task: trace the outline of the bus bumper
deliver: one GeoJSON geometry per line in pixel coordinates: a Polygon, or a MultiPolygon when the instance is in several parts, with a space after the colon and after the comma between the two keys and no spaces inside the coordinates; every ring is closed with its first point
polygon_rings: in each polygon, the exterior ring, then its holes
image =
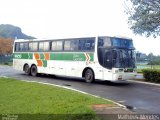
{"type": "Polygon", "coordinates": [[[131,80],[136,78],[136,74],[138,73],[125,73],[123,74],[113,74],[112,79],[114,81],[118,81],[131,80]]]}

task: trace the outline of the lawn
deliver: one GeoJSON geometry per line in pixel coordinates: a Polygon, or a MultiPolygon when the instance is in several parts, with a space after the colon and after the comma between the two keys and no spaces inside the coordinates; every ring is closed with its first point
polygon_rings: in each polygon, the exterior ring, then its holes
{"type": "Polygon", "coordinates": [[[104,99],[94,97],[90,95],[83,94],[78,92],[54,86],[41,84],[37,83],[26,82],[9,78],[0,78],[0,114],[4,115],[5,114],[18,115],[18,120],[21,119],[26,120],[30,119],[39,120],[45,120],[60,119],[58,120],[64,119],[68,120],[73,119],[73,120],[78,119],[78,120],[85,119],[83,120],[97,119],[96,115],[92,109],[92,105],[99,104],[114,104],[104,99]]]}
{"type": "Polygon", "coordinates": [[[142,70],[145,69],[160,69],[160,65],[143,65],[137,64],[136,67],[137,67],[137,71],[138,73],[142,73],[142,70]]]}

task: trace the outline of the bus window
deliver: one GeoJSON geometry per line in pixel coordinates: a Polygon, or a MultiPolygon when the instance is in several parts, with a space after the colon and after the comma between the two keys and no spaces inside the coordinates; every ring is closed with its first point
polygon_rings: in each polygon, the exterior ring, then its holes
{"type": "Polygon", "coordinates": [[[80,39],[79,41],[78,50],[83,51],[93,51],[95,46],[95,40],[93,39],[88,39],[84,38],[86,39],[80,39]]]}
{"type": "Polygon", "coordinates": [[[28,51],[28,43],[23,43],[23,51],[28,51]]]}
{"type": "Polygon", "coordinates": [[[19,47],[19,51],[23,51],[23,43],[20,43],[19,47]]]}
{"type": "Polygon", "coordinates": [[[15,43],[15,50],[16,52],[19,51],[19,43],[15,43]]]}
{"type": "Polygon", "coordinates": [[[29,45],[29,50],[32,51],[37,51],[38,49],[38,42],[30,42],[29,45]]]}
{"type": "Polygon", "coordinates": [[[53,41],[52,44],[51,50],[56,51],[62,51],[63,49],[63,41],[53,41]]]}
{"type": "Polygon", "coordinates": [[[78,51],[76,50],[78,50],[78,40],[72,40],[71,43],[70,50],[78,51]]]}
{"type": "Polygon", "coordinates": [[[78,49],[78,40],[66,40],[64,44],[64,50],[69,51],[77,51],[78,49]]]}
{"type": "Polygon", "coordinates": [[[39,42],[39,51],[43,51],[43,42],[39,42]]]}
{"type": "Polygon", "coordinates": [[[118,38],[112,38],[112,44],[114,47],[118,47],[129,48],[134,49],[133,43],[132,40],[128,39],[118,38]]]}
{"type": "Polygon", "coordinates": [[[56,50],[56,47],[57,41],[53,41],[52,43],[51,50],[56,50]]]}
{"type": "Polygon", "coordinates": [[[18,51],[27,51],[28,49],[28,43],[24,42],[20,42],[22,43],[19,43],[19,46],[18,51]]]}
{"type": "Polygon", "coordinates": [[[66,50],[66,51],[70,50],[70,45],[71,41],[67,40],[66,40],[64,44],[64,50],[66,50]]]}
{"type": "Polygon", "coordinates": [[[44,51],[49,51],[49,42],[44,42],[44,51]]]}
{"type": "Polygon", "coordinates": [[[39,51],[48,51],[49,49],[49,42],[39,42],[39,51]]]}
{"type": "Polygon", "coordinates": [[[99,37],[98,40],[98,47],[101,47],[106,48],[111,47],[111,41],[109,37],[99,37]]]}

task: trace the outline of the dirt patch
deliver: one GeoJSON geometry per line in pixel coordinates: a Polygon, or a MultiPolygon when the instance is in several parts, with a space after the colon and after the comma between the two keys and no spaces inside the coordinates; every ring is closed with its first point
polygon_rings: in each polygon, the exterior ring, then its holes
{"type": "Polygon", "coordinates": [[[121,107],[117,105],[105,104],[98,104],[96,105],[92,105],[92,109],[94,110],[97,115],[97,116],[103,120],[118,120],[118,115],[121,114],[133,114],[135,113],[125,108],[121,107]]]}

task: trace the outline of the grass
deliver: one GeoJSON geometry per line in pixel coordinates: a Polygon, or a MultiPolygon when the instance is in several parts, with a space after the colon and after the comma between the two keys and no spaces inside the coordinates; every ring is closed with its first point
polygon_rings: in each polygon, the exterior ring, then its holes
{"type": "Polygon", "coordinates": [[[141,65],[137,64],[136,67],[137,65],[137,71],[138,73],[142,73],[142,69],[160,69],[160,65],[141,65]]]}
{"type": "Polygon", "coordinates": [[[76,119],[80,120],[93,119],[97,119],[96,115],[92,109],[92,105],[99,104],[114,104],[106,100],[100,98],[96,98],[92,96],[69,90],[66,89],[53,86],[36,83],[31,83],[17,80],[10,78],[0,78],[0,114],[17,114],[24,120],[30,119],[39,120],[46,119],[44,120],[49,120],[55,117],[56,120],[59,119],[67,119],[65,120],[71,119],[75,120],[76,119]]]}

